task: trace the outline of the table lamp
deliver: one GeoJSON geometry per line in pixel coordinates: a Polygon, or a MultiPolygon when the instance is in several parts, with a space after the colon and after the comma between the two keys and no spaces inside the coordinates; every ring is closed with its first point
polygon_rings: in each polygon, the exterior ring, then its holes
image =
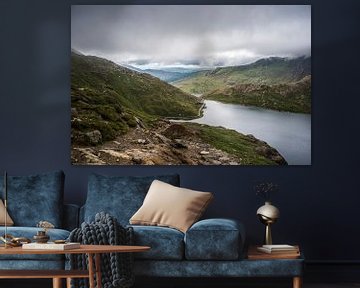
{"type": "Polygon", "coordinates": [[[271,225],[276,222],[280,215],[279,209],[271,204],[271,202],[267,201],[266,200],[265,205],[264,205],[260,207],[257,211],[257,214],[261,222],[265,225],[266,225],[265,230],[265,239],[264,241],[266,245],[272,245],[271,225]]]}

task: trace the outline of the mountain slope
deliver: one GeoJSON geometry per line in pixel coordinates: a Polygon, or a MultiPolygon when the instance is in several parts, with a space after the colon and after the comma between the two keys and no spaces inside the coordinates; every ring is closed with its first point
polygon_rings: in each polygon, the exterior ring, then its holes
{"type": "Polygon", "coordinates": [[[71,88],[73,141],[78,143],[89,144],[88,138],[95,138],[85,135],[95,130],[101,131],[101,141],[114,139],[116,135],[126,133],[129,127],[134,127],[140,121],[149,123],[157,117],[197,117],[201,104],[197,98],[148,74],[139,73],[116,64],[110,61],[98,57],[79,55],[72,52],[71,57],[72,64],[71,77],[71,88]]]}
{"type": "Polygon", "coordinates": [[[183,123],[175,124],[165,119],[166,117],[181,118],[198,117],[202,101],[198,98],[184,92],[146,73],[140,73],[101,58],[72,53],[71,86],[71,100],[72,104],[71,113],[71,141],[72,145],[71,154],[73,164],[114,164],[133,165],[137,164],[156,165],[182,164],[201,165],[251,165],[255,164],[266,165],[287,165],[286,161],[274,148],[250,135],[245,135],[219,127],[212,127],[204,125],[183,123]]]}
{"type": "Polygon", "coordinates": [[[203,98],[228,103],[247,105],[282,111],[287,111],[303,113],[311,113],[311,77],[307,76],[299,81],[295,82],[270,85],[244,84],[240,84],[224,88],[225,89],[218,89],[203,95],[203,98]]]}
{"type": "Polygon", "coordinates": [[[194,69],[184,69],[178,68],[180,69],[172,68],[168,68],[170,69],[163,68],[165,69],[148,69],[142,70],[147,73],[148,73],[153,76],[158,78],[163,81],[168,82],[168,83],[178,81],[185,78],[189,77],[198,71],[194,69]]]}
{"type": "Polygon", "coordinates": [[[291,59],[272,57],[273,58],[263,59],[251,64],[240,66],[217,68],[213,70],[203,71],[197,73],[183,80],[175,82],[174,85],[187,92],[195,94],[203,94],[203,98],[216,100],[226,102],[258,106],[273,109],[295,112],[300,112],[309,113],[311,108],[311,58],[300,57],[295,59],[291,59]]]}

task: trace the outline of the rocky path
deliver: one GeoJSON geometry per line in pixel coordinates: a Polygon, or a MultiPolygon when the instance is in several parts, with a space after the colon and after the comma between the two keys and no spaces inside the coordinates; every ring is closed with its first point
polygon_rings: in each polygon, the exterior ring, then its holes
{"type": "Polygon", "coordinates": [[[73,164],[84,164],[101,165],[106,164],[113,165],[132,165],[136,164],[149,165],[241,165],[241,159],[215,148],[201,140],[195,132],[181,124],[173,124],[168,121],[160,121],[156,128],[150,130],[139,126],[126,134],[118,137],[113,141],[108,142],[102,145],[91,147],[87,147],[73,146],[71,155],[73,164]]]}

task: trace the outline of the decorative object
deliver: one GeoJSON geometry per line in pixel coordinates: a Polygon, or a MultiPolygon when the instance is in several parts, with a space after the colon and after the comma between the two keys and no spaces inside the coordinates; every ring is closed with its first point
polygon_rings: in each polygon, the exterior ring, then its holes
{"type": "Polygon", "coordinates": [[[67,243],[67,241],[62,239],[58,239],[60,240],[54,240],[53,242],[56,244],[63,244],[67,243]]]}
{"type": "Polygon", "coordinates": [[[279,217],[280,213],[277,207],[271,205],[271,202],[267,201],[266,200],[265,205],[264,205],[260,207],[257,211],[257,214],[261,222],[265,225],[266,225],[265,232],[264,243],[267,245],[271,245],[272,243],[271,225],[275,223],[279,217]]]}
{"type": "Polygon", "coordinates": [[[213,198],[212,192],[202,192],[173,186],[155,179],[151,185],[142,205],[138,211],[131,217],[130,224],[137,225],[163,226],[177,229],[184,233],[188,230],[188,228],[200,218],[213,198]]]}
{"type": "Polygon", "coordinates": [[[38,231],[36,235],[33,236],[33,239],[38,243],[46,243],[48,242],[50,238],[47,234],[47,230],[55,228],[55,226],[51,223],[47,221],[40,221],[37,225],[37,227],[45,229],[41,231],[38,231]]]}
{"type": "Polygon", "coordinates": [[[39,224],[38,222],[37,227],[43,228],[45,232],[46,233],[48,229],[52,229],[56,227],[51,223],[47,221],[39,221],[39,224]]]}
{"type": "Polygon", "coordinates": [[[271,225],[276,222],[280,215],[278,208],[272,205],[270,199],[271,201],[271,194],[279,190],[278,185],[271,182],[264,182],[260,182],[254,186],[256,194],[265,200],[265,205],[261,206],[257,211],[257,214],[261,222],[266,226],[265,230],[264,243],[267,245],[271,245],[272,243],[271,225]]]}
{"type": "Polygon", "coordinates": [[[255,192],[257,196],[259,196],[264,199],[265,203],[267,200],[268,202],[271,201],[271,197],[273,193],[278,191],[279,190],[279,186],[276,184],[272,182],[264,181],[260,181],[262,182],[258,182],[254,187],[255,192]]]}
{"type": "Polygon", "coordinates": [[[133,5],[73,5],[71,15],[71,112],[71,163],[75,165],[289,165],[311,165],[311,5],[225,5],[133,5]]]}
{"type": "Polygon", "coordinates": [[[5,243],[5,248],[10,247],[16,247],[20,246],[25,243],[31,243],[31,240],[25,237],[14,237],[13,235],[9,234],[5,234],[4,236],[0,237],[0,240],[5,243]]]}
{"type": "Polygon", "coordinates": [[[34,241],[38,243],[47,243],[50,238],[46,233],[46,231],[38,231],[36,235],[33,236],[34,241]]]}

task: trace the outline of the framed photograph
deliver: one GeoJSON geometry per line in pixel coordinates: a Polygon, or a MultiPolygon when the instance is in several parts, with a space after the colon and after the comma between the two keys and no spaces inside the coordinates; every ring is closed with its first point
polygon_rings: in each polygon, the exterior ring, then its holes
{"type": "Polygon", "coordinates": [[[72,5],[71,15],[71,162],[75,165],[311,165],[311,5],[72,5]]]}

